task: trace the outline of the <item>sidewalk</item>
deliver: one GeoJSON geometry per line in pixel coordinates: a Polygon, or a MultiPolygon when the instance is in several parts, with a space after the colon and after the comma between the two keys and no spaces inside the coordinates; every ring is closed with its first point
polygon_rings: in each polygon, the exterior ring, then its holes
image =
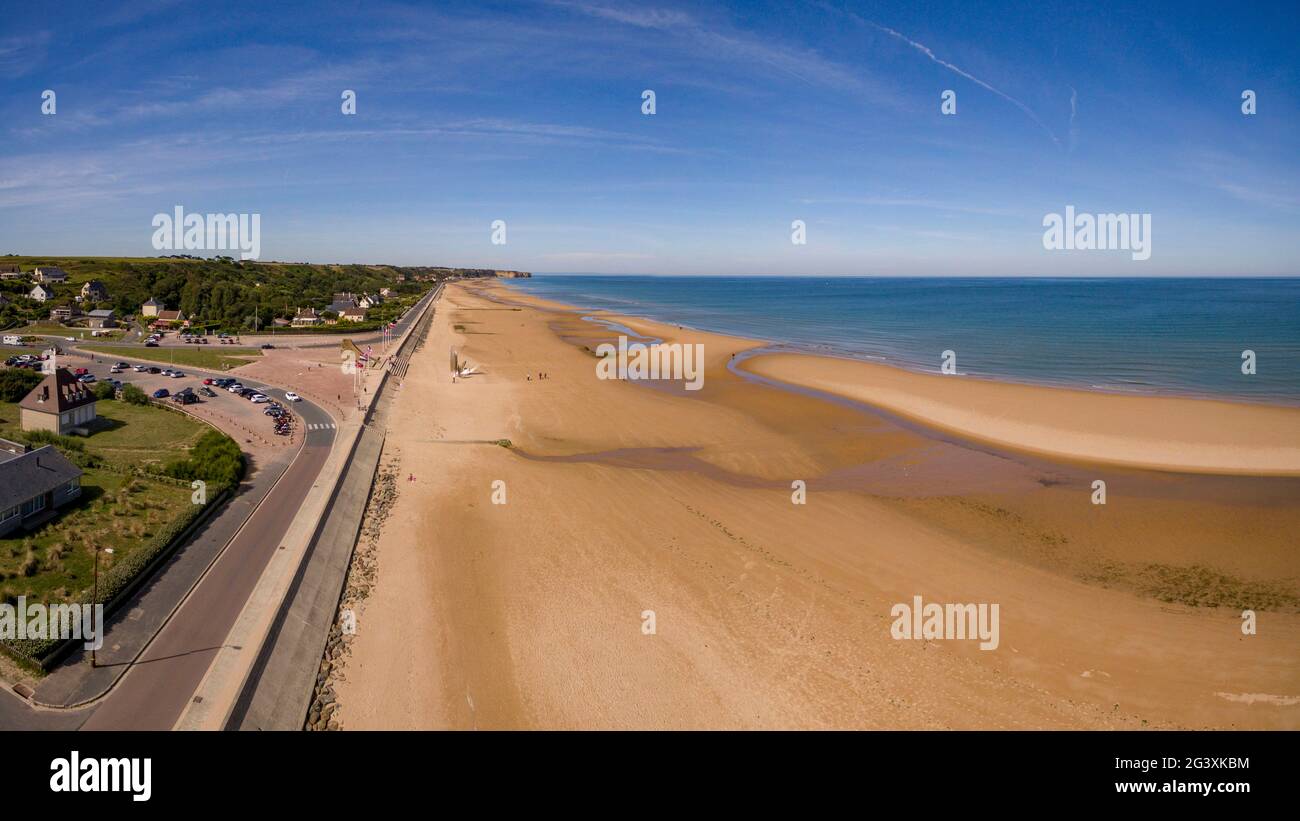
{"type": "Polygon", "coordinates": [[[217,511],[180,547],[154,573],[105,623],[106,643],[97,653],[97,667],[91,669],[89,651],[79,649],[71,653],[37,684],[31,702],[38,706],[68,708],[93,700],[109,690],[146,646],[201,576],[222,551],[275,484],[296,455],[296,451],[283,452],[268,464],[257,466],[251,477],[241,484],[240,491],[217,511]]]}

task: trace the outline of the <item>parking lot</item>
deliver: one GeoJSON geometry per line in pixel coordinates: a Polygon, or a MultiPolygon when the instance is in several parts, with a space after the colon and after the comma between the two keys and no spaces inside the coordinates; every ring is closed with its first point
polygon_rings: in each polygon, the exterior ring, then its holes
{"type": "Polygon", "coordinates": [[[169,368],[162,364],[90,354],[78,351],[70,351],[59,357],[59,365],[74,371],[84,368],[96,378],[94,384],[111,378],[138,387],[151,397],[159,390],[166,390],[169,395],[154,401],[169,404],[210,422],[233,437],[246,449],[269,451],[298,446],[309,426],[314,431],[327,420],[315,418],[321,413],[305,403],[288,401],[283,390],[252,380],[239,380],[244,386],[260,391],[270,402],[258,404],[214,385],[205,386],[203,380],[226,378],[223,374],[172,367],[174,371],[185,374],[178,377],[162,373],[138,372],[133,366],[141,365],[161,371],[169,368]],[[275,421],[265,413],[271,401],[280,404],[293,419],[289,435],[277,435],[275,421]],[[172,401],[171,395],[187,390],[197,396],[197,401],[183,406],[172,401]],[[111,373],[112,365],[125,361],[130,367],[120,373],[111,373]],[[213,392],[212,396],[202,395],[203,387],[213,392]],[[303,421],[305,411],[311,421],[303,421]]]}

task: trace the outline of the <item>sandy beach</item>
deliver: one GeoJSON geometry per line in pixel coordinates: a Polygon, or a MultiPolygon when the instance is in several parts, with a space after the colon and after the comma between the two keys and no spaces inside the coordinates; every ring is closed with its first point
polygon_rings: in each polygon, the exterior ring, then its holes
{"type": "Polygon", "coordinates": [[[336,684],[344,728],[1300,728],[1300,453],[1300,409],[1182,399],[1118,396],[909,373],[867,363],[791,354],[744,355],[763,343],[601,313],[649,338],[704,345],[705,387],[597,379],[595,348],[618,334],[578,313],[491,282],[449,285],[392,410],[383,461],[396,474],[397,497],[370,549],[377,572],[336,684]],[[891,608],[916,596],[935,602],[997,603],[1001,640],[993,651],[963,640],[899,640],[891,636],[891,608]],[[453,382],[447,363],[452,347],[482,372],[453,382]],[[1256,635],[1241,632],[1244,609],[1257,613],[1256,635]],[[1106,505],[1092,503],[1096,480],[1107,483],[1106,505]],[[806,485],[806,504],[791,499],[796,482],[806,485]]]}

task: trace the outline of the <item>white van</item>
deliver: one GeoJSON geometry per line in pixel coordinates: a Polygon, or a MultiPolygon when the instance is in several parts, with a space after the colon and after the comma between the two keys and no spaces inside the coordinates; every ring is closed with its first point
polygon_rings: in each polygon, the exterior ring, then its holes
{"type": "Polygon", "coordinates": [[[21,345],[21,337],[18,335],[4,335],[2,340],[4,345],[21,345]]]}

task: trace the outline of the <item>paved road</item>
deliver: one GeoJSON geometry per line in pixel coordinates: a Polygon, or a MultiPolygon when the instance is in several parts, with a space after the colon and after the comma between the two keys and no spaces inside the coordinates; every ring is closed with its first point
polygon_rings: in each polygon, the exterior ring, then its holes
{"type": "MultiPolygon", "coordinates": [[[[316,481],[333,481],[335,477],[318,477],[334,441],[333,421],[322,411],[304,402],[295,406],[307,437],[301,454],[197,588],[117,686],[82,726],[86,729],[170,729],[184,710],[234,623],[306,495],[316,481]]],[[[399,322],[398,331],[404,331],[435,292],[431,291],[399,322]]],[[[283,392],[268,388],[267,395],[282,396],[283,392]]]]}
{"type": "MultiPolygon", "coordinates": [[[[0,727],[63,729],[170,729],[184,710],[230,630],[306,495],[317,481],[334,481],[319,475],[333,445],[335,434],[334,422],[324,411],[308,402],[291,404],[306,437],[300,453],[213,565],[107,697],[79,710],[35,710],[11,692],[0,698],[0,727]]],[[[433,294],[433,290],[404,316],[393,335],[398,338],[433,294]]],[[[283,398],[283,390],[270,388],[254,380],[240,380],[274,398],[283,398]]],[[[187,375],[199,378],[224,374],[186,367],[187,375]]],[[[91,368],[100,379],[106,376],[106,364],[91,368]]],[[[118,377],[128,382],[141,375],[129,372],[118,377]]],[[[159,352],[141,347],[141,356],[159,352]]],[[[110,630],[105,641],[110,646],[115,640],[110,630]]]]}
{"type": "Polygon", "coordinates": [[[306,438],[301,452],[210,570],[137,661],[83,725],[84,729],[170,729],[179,717],[230,630],[305,497],[319,477],[336,435],[331,418],[319,409],[304,403],[296,407],[306,438]]]}
{"type": "MultiPolygon", "coordinates": [[[[331,448],[335,433],[334,421],[324,411],[308,402],[283,403],[293,409],[305,439],[299,454],[198,585],[153,640],[139,661],[126,672],[109,696],[88,707],[74,711],[38,710],[11,693],[0,699],[0,728],[170,729],[204,674],[216,648],[220,646],[305,496],[315,481],[331,448]]],[[[165,381],[175,388],[218,373],[187,368],[188,379],[165,381]]],[[[145,585],[139,596],[144,596],[177,581],[159,576],[145,585]]],[[[283,399],[284,391],[253,380],[240,380],[274,398],[283,399]]],[[[134,626],[130,619],[140,604],[133,601],[112,621],[134,626]]],[[[111,625],[105,639],[110,664],[113,644],[120,643],[111,625]]],[[[244,399],[221,391],[215,402],[247,403],[244,399]]],[[[101,378],[107,376],[107,363],[84,365],[101,378]]],[[[111,679],[119,670],[100,668],[93,680],[111,679]]],[[[231,504],[223,515],[246,515],[248,507],[231,504]]],[[[177,569],[179,562],[169,562],[161,573],[194,571],[193,567],[177,569]]],[[[117,377],[129,382],[141,382],[144,375],[130,371],[117,377]]],[[[67,687],[85,689],[94,680],[72,682],[67,687]]],[[[79,367],[80,357],[66,357],[66,364],[79,367]]],[[[65,664],[85,663],[80,652],[65,664]]],[[[39,696],[51,682],[48,678],[38,689],[39,696]]],[[[188,589],[193,577],[178,580],[188,589]]],[[[270,435],[271,421],[264,419],[267,430],[270,435]]]]}

